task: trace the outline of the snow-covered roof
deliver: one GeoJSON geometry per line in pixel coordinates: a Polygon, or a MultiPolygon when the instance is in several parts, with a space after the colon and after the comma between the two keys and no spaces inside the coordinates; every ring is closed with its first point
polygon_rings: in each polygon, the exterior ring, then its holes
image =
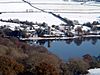
{"type": "Polygon", "coordinates": [[[84,26],[83,25],[82,30],[86,31],[91,30],[91,28],[86,26],[84,26]]]}
{"type": "Polygon", "coordinates": [[[82,27],[82,25],[75,25],[74,28],[75,29],[78,27],[82,27]]]}
{"type": "Polygon", "coordinates": [[[50,31],[54,34],[60,34],[64,35],[64,33],[58,30],[54,30],[56,31],[50,31]]]}
{"type": "Polygon", "coordinates": [[[33,25],[34,28],[37,29],[41,27],[37,25],[33,25]]]}

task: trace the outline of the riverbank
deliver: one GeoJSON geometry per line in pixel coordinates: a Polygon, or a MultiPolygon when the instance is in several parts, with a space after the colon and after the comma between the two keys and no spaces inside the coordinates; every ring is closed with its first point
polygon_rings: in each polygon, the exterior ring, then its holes
{"type": "Polygon", "coordinates": [[[30,40],[65,40],[78,38],[83,37],[89,38],[94,37],[92,38],[96,37],[100,37],[100,35],[81,35],[83,36],[79,36],[69,37],[60,37],[62,36],[58,37],[60,36],[56,37],[58,36],[48,37],[33,37],[25,38],[21,38],[19,39],[23,41],[27,40],[25,41],[30,40]]]}

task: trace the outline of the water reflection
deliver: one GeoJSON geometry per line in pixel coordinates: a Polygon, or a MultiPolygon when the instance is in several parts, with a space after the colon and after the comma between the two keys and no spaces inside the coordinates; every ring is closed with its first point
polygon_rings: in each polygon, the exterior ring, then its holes
{"type": "Polygon", "coordinates": [[[96,44],[99,39],[100,41],[100,38],[97,37],[93,38],[92,37],[90,38],[91,37],[87,38],[80,37],[75,39],[61,40],[32,40],[27,42],[32,45],[33,44],[41,45],[45,45],[47,42],[47,46],[48,48],[52,46],[52,42],[59,41],[65,41],[67,45],[68,43],[69,45],[74,42],[74,43],[76,46],[80,46],[82,43],[87,42],[91,42],[92,45],[95,45],[96,44]]]}
{"type": "Polygon", "coordinates": [[[34,44],[38,45],[42,45],[46,47],[49,51],[55,54],[62,59],[66,61],[67,60],[70,58],[79,57],[81,57],[86,54],[89,54],[93,56],[96,56],[100,54],[100,38],[91,38],[93,37],[89,38],[83,38],[81,37],[76,39],[62,40],[36,40],[28,41],[29,44],[34,45],[34,44]]]}

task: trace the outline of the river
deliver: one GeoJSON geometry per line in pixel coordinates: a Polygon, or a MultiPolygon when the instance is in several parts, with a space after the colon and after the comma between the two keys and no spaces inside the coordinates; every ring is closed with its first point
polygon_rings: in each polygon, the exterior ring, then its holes
{"type": "Polygon", "coordinates": [[[96,56],[100,55],[100,38],[79,38],[81,39],[66,40],[40,40],[32,42],[32,40],[30,43],[31,45],[35,43],[36,44],[44,46],[51,52],[56,55],[63,60],[66,61],[71,58],[81,58],[83,55],[88,54],[93,55],[91,56],[96,56]]]}

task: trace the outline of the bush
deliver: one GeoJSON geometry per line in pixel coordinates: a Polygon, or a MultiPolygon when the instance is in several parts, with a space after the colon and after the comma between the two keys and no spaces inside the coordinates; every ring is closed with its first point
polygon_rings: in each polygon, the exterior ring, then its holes
{"type": "Polygon", "coordinates": [[[0,45],[3,45],[9,47],[16,47],[12,41],[7,38],[4,38],[0,37],[0,45]]]}
{"type": "Polygon", "coordinates": [[[83,60],[87,62],[87,63],[92,62],[93,62],[93,60],[92,56],[91,56],[88,54],[87,54],[83,56],[83,60]]]}
{"type": "Polygon", "coordinates": [[[89,67],[89,66],[86,62],[81,59],[70,59],[67,64],[69,68],[70,71],[73,72],[74,75],[80,74],[84,74],[89,73],[87,71],[89,67]]]}
{"type": "Polygon", "coordinates": [[[90,67],[88,68],[93,68],[100,67],[100,61],[99,61],[94,57],[90,56],[92,55],[87,54],[83,56],[83,60],[87,63],[88,63],[90,67]]]}
{"type": "Polygon", "coordinates": [[[73,74],[69,69],[68,65],[64,63],[63,62],[60,66],[60,67],[62,71],[61,75],[73,75],[73,74]]]}
{"type": "MultiPolygon", "coordinates": [[[[60,61],[56,56],[49,54],[45,53],[41,53],[37,52],[34,51],[29,57],[29,58],[26,59],[26,65],[25,63],[26,67],[29,67],[27,69],[32,72],[36,71],[37,68],[35,67],[38,66],[43,62],[47,63],[46,64],[42,63],[45,65],[47,64],[48,65],[52,65],[52,67],[54,67],[57,72],[60,73],[60,61]]],[[[45,66],[43,67],[48,67],[46,66],[45,66]]]]}
{"type": "Polygon", "coordinates": [[[4,73],[2,74],[5,75],[16,75],[21,72],[23,72],[24,68],[24,66],[23,65],[16,62],[17,61],[12,58],[8,56],[0,56],[0,72],[4,73]]]}
{"type": "Polygon", "coordinates": [[[3,45],[0,45],[0,55],[6,55],[9,49],[7,49],[9,48],[3,45]]]}
{"type": "Polygon", "coordinates": [[[39,65],[35,66],[36,74],[39,75],[59,75],[58,71],[56,69],[52,64],[49,64],[45,62],[40,62],[39,65]]]}

